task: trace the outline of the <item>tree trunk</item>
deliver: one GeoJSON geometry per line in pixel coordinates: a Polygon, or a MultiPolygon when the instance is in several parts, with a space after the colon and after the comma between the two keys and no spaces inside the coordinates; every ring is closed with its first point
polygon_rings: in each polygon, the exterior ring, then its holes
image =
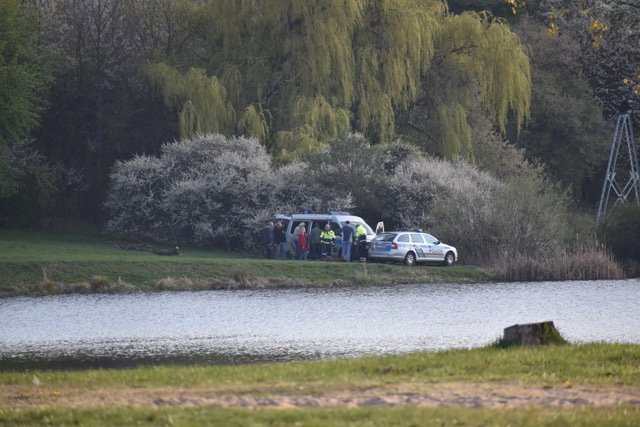
{"type": "Polygon", "coordinates": [[[513,325],[504,329],[504,337],[500,343],[505,346],[520,345],[537,346],[535,345],[555,344],[566,343],[554,325],[553,320],[544,322],[518,325],[520,324],[513,325]]]}

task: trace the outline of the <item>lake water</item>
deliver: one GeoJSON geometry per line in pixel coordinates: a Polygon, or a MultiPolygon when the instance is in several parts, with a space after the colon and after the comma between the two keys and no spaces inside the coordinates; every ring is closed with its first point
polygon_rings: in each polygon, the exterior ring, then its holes
{"type": "Polygon", "coordinates": [[[345,357],[373,354],[394,354],[414,351],[477,347],[491,343],[501,336],[504,328],[511,325],[551,320],[570,342],[604,341],[640,343],[640,279],[617,281],[585,281],[518,283],[404,285],[318,289],[254,290],[143,293],[119,295],[69,295],[38,297],[0,298],[0,369],[35,367],[117,366],[164,362],[238,363],[345,357]]]}

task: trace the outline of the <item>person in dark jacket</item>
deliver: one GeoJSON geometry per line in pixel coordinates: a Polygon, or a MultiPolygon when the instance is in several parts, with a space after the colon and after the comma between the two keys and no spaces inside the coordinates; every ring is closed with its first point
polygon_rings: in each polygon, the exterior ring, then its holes
{"type": "Polygon", "coordinates": [[[269,259],[273,258],[274,252],[274,232],[273,228],[274,226],[273,222],[268,222],[265,226],[263,230],[263,242],[264,252],[265,258],[269,259]]]}
{"type": "Polygon", "coordinates": [[[310,255],[311,259],[320,259],[321,255],[321,246],[320,235],[322,231],[319,226],[318,222],[315,222],[309,236],[310,251],[310,255]]]}
{"type": "Polygon", "coordinates": [[[282,223],[278,221],[275,225],[274,232],[274,243],[277,249],[277,258],[283,260],[287,259],[286,248],[286,237],[284,229],[282,223]]]}

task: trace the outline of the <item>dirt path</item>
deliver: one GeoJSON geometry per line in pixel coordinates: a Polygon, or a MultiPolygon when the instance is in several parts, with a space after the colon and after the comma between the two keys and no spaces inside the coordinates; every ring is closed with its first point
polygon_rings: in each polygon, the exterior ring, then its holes
{"type": "Polygon", "coordinates": [[[305,394],[303,389],[298,393],[285,393],[253,392],[249,394],[227,394],[208,389],[154,388],[105,388],[86,390],[75,388],[53,388],[38,386],[0,386],[0,408],[23,408],[49,406],[78,408],[126,406],[147,407],[178,406],[183,407],[212,406],[235,408],[284,408],[333,407],[409,406],[426,407],[449,406],[506,408],[525,406],[567,407],[588,406],[605,406],[623,404],[640,405],[640,388],[629,387],[573,386],[568,385],[551,387],[519,384],[465,383],[414,384],[405,383],[391,386],[341,390],[331,394],[305,394]]]}

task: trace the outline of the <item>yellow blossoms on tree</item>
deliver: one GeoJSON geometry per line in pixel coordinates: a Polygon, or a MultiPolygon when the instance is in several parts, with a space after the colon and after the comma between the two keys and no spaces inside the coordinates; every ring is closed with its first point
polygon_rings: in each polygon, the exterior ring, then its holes
{"type": "Polygon", "coordinates": [[[510,6],[511,10],[511,12],[513,15],[517,14],[518,9],[522,9],[522,8],[526,7],[526,1],[522,0],[505,0],[505,4],[506,3],[510,6]]]}
{"type": "Polygon", "coordinates": [[[592,45],[594,48],[598,48],[602,46],[602,43],[604,39],[605,34],[609,28],[606,24],[598,20],[592,19],[589,24],[589,32],[592,37],[592,45]]]}

